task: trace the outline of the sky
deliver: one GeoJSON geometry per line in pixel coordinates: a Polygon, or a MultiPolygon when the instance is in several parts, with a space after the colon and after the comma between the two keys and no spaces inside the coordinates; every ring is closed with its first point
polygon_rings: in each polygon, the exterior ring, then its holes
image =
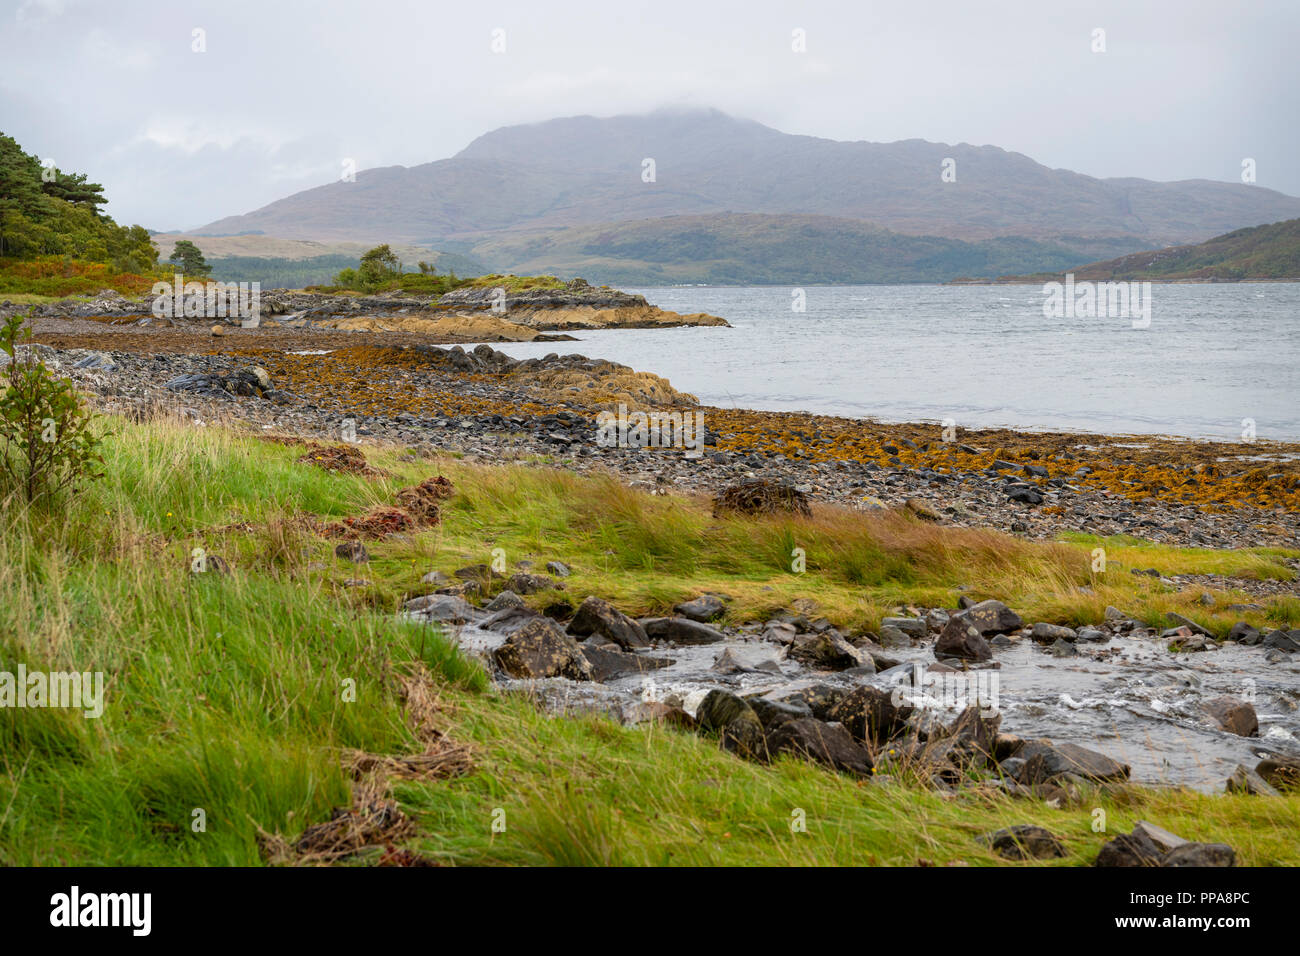
{"type": "Polygon", "coordinates": [[[580,114],[606,116],[671,107],[712,107],[789,132],[845,140],[893,141],[907,139],[1000,146],[1049,165],[1097,176],[1241,181],[1243,160],[1252,159],[1258,185],[1300,196],[1300,56],[1300,3],[1295,0],[1127,0],[1101,3],[1064,0],[773,2],[769,0],[549,0],[545,3],[306,0],[0,0],[0,129],[33,153],[104,184],[113,218],[159,230],[189,229],[340,178],[345,159],[362,168],[423,163],[453,155],[480,134],[505,125],[580,114]]]}

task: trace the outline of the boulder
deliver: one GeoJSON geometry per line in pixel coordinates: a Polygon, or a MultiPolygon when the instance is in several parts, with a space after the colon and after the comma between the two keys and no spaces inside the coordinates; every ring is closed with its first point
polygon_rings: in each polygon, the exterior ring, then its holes
{"type": "Polygon", "coordinates": [[[642,618],[639,622],[649,639],[658,642],[670,642],[680,645],[693,645],[714,643],[726,640],[726,635],[712,626],[681,617],[642,618]]]}
{"type": "Polygon", "coordinates": [[[1280,792],[1253,770],[1239,764],[1227,781],[1225,788],[1226,792],[1232,792],[1263,796],[1279,796],[1280,792]]]}
{"type": "Polygon", "coordinates": [[[543,575],[537,575],[525,572],[516,572],[507,581],[507,588],[521,595],[528,595],[544,590],[561,588],[563,587],[551,578],[543,575]]]}
{"type": "Polygon", "coordinates": [[[896,704],[890,691],[868,685],[864,685],[854,689],[832,707],[829,713],[829,719],[842,724],[856,740],[878,744],[884,743],[902,729],[907,718],[913,712],[913,706],[904,703],[896,704]]]}
{"type": "Polygon", "coordinates": [[[1016,631],[1023,627],[1023,622],[1019,615],[1012,611],[1002,602],[995,600],[986,600],[973,605],[961,612],[959,616],[970,624],[982,635],[987,636],[991,634],[1006,633],[1016,631]]]}
{"type": "Polygon", "coordinates": [[[842,670],[858,667],[868,667],[873,674],[876,667],[869,653],[858,649],[848,642],[838,631],[832,629],[823,632],[797,635],[789,651],[789,657],[811,667],[833,670],[842,670]]]}
{"type": "Polygon", "coordinates": [[[944,627],[934,647],[935,658],[951,657],[971,661],[986,661],[992,659],[992,651],[990,645],[976,626],[968,622],[964,615],[955,615],[944,627]]]}
{"type": "Polygon", "coordinates": [[[1213,698],[1203,704],[1204,709],[1219,725],[1224,731],[1244,737],[1258,736],[1259,728],[1257,715],[1253,706],[1249,703],[1234,697],[1225,695],[1213,698]]]}
{"type": "Polygon", "coordinates": [[[977,841],[988,846],[1002,857],[1015,860],[1060,858],[1066,855],[1064,847],[1052,833],[1041,826],[1024,824],[1006,828],[980,836],[977,841]]]}
{"type": "Polygon", "coordinates": [[[451,595],[434,594],[415,598],[405,603],[404,608],[407,612],[416,613],[429,620],[452,624],[463,624],[479,616],[479,612],[460,597],[451,595]]]}
{"type": "Polygon", "coordinates": [[[884,617],[881,622],[881,628],[892,627],[904,633],[908,638],[920,640],[925,638],[928,633],[928,625],[924,619],[907,617],[884,617]]]}
{"type": "Polygon", "coordinates": [[[872,762],[868,753],[842,726],[826,723],[811,717],[799,718],[780,722],[767,737],[767,749],[770,754],[786,753],[812,760],[838,770],[862,776],[869,776],[872,771],[872,762]]]}
{"type": "Polygon", "coordinates": [[[750,698],[748,702],[759,718],[766,732],[770,735],[774,728],[785,722],[813,716],[811,707],[805,702],[798,698],[782,701],[772,700],[765,697],[750,698]]]}
{"type": "Polygon", "coordinates": [[[594,596],[588,596],[581,605],[568,626],[569,633],[579,636],[597,634],[614,642],[625,650],[649,646],[650,642],[645,630],[636,621],[624,614],[602,599],[594,596]]]}
{"type": "Polygon", "coordinates": [[[1069,773],[1094,781],[1108,781],[1128,779],[1130,772],[1130,767],[1099,753],[1071,743],[1054,744],[1044,741],[1027,741],[1020,749],[1016,756],[1026,761],[1017,778],[1023,784],[1031,785],[1045,782],[1069,773]]]}
{"type": "Polygon", "coordinates": [[[580,681],[592,680],[593,669],[574,639],[563,632],[557,624],[548,618],[536,616],[510,635],[503,644],[492,652],[492,660],[509,676],[517,678],[536,678],[565,677],[580,681]]]}
{"type": "Polygon", "coordinates": [[[701,703],[695,716],[700,731],[718,736],[724,748],[742,756],[763,759],[766,755],[765,735],[762,724],[754,710],[742,699],[726,691],[716,689],[709,692],[701,703]]]}
{"type": "Polygon", "coordinates": [[[726,607],[721,599],[711,594],[705,594],[691,600],[677,604],[673,609],[676,614],[694,621],[703,623],[717,619],[725,613],[726,607]]]}
{"type": "Polygon", "coordinates": [[[1300,790],[1300,758],[1280,756],[1273,756],[1262,759],[1255,769],[1257,774],[1271,785],[1279,790],[1288,791],[1300,790]]]}
{"type": "Polygon", "coordinates": [[[598,682],[604,682],[627,673],[643,673],[669,666],[674,663],[672,660],[639,655],[620,650],[613,643],[602,645],[591,642],[602,640],[599,638],[592,638],[580,645],[583,656],[592,666],[592,679],[598,682]]]}
{"type": "Polygon", "coordinates": [[[1030,636],[1035,643],[1051,645],[1058,641],[1074,642],[1079,636],[1073,629],[1044,622],[1040,622],[1033,625],[1030,636]]]}

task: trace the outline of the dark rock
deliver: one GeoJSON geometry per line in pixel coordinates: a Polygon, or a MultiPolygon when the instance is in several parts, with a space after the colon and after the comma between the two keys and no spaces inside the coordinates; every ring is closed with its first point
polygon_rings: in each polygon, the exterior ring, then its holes
{"type": "Polygon", "coordinates": [[[538,615],[508,637],[504,643],[492,652],[493,661],[506,673],[514,678],[534,678],[565,677],[580,681],[592,680],[593,669],[572,637],[566,634],[550,619],[538,615]]]}
{"type": "Polygon", "coordinates": [[[1051,645],[1058,641],[1074,642],[1078,636],[1073,629],[1044,622],[1040,622],[1033,625],[1030,636],[1035,643],[1051,645]]]}
{"type": "Polygon", "coordinates": [[[1233,867],[1236,863],[1235,851],[1231,846],[1224,844],[1187,843],[1168,852],[1162,859],[1160,865],[1164,867],[1233,867]]]}
{"type": "Polygon", "coordinates": [[[1271,785],[1279,790],[1287,791],[1300,790],[1300,758],[1280,756],[1273,756],[1262,759],[1255,769],[1256,773],[1271,785]]]}
{"type": "Polygon", "coordinates": [[[709,625],[679,617],[642,618],[639,622],[649,639],[660,642],[670,642],[680,645],[693,645],[715,643],[726,639],[726,635],[709,625]]]}
{"type": "Polygon", "coordinates": [[[1245,737],[1258,736],[1259,727],[1258,720],[1254,707],[1249,703],[1227,695],[1213,698],[1204,704],[1204,709],[1227,732],[1245,737]]]}
{"type": "Polygon", "coordinates": [[[1245,621],[1237,621],[1227,634],[1226,639],[1249,646],[1259,643],[1261,636],[1259,631],[1245,621]]]}
{"type": "Polygon", "coordinates": [[[405,603],[404,608],[407,612],[417,613],[428,620],[454,624],[463,624],[480,614],[460,596],[434,594],[415,598],[405,603]]]}
{"type": "Polygon", "coordinates": [[[366,563],[370,561],[369,553],[362,543],[358,541],[345,541],[336,546],[335,551],[336,557],[354,563],[366,563]]]}
{"type": "Polygon", "coordinates": [[[861,741],[881,744],[887,741],[903,728],[905,720],[913,712],[913,707],[905,703],[895,703],[891,692],[869,685],[865,685],[854,689],[832,707],[828,719],[843,724],[853,737],[861,741]]]}
{"type": "Polygon", "coordinates": [[[507,588],[521,595],[528,595],[544,590],[563,587],[551,578],[543,575],[536,575],[525,572],[517,572],[510,577],[507,582],[507,588]]]}
{"type": "Polygon", "coordinates": [[[567,565],[562,562],[556,561],[547,562],[546,568],[549,573],[561,578],[571,576],[571,570],[567,565]]]}
{"type": "Polygon", "coordinates": [[[505,634],[510,634],[516,631],[533,620],[542,617],[537,612],[523,605],[505,607],[479,622],[478,626],[484,629],[505,634]]]}
{"type": "Polygon", "coordinates": [[[762,759],[766,754],[765,737],[762,724],[752,707],[740,698],[726,691],[715,689],[708,693],[697,710],[696,719],[699,731],[717,735],[725,748],[742,756],[762,759]]]}
{"type": "Polygon", "coordinates": [[[1005,858],[1015,860],[1060,858],[1066,855],[1064,847],[1052,833],[1041,826],[1023,824],[1010,827],[980,836],[978,840],[1005,858]]]}
{"type": "Polygon", "coordinates": [[[764,697],[751,698],[748,702],[759,718],[766,732],[770,734],[775,727],[787,721],[813,716],[811,707],[801,699],[781,701],[771,700],[764,697]]]}
{"type": "Polygon", "coordinates": [[[507,589],[502,591],[490,602],[486,605],[484,609],[490,612],[494,612],[513,607],[521,607],[525,605],[522,599],[512,591],[507,589]]]}
{"type": "Polygon", "coordinates": [[[872,771],[871,758],[865,749],[855,741],[843,727],[823,722],[811,717],[802,717],[779,723],[766,739],[769,754],[787,753],[815,761],[842,771],[868,777],[872,771]]]}
{"type": "Polygon", "coordinates": [[[796,637],[789,651],[789,657],[812,667],[834,670],[844,670],[849,668],[868,667],[874,673],[874,663],[869,653],[858,649],[851,644],[834,629],[820,633],[802,634],[796,637]]]}
{"type": "Polygon", "coordinates": [[[604,682],[621,675],[629,673],[643,673],[669,666],[674,662],[668,659],[651,657],[629,653],[618,649],[612,644],[603,646],[593,645],[589,642],[584,642],[580,648],[584,657],[592,666],[592,679],[599,682],[604,682]]]}
{"type": "Polygon", "coordinates": [[[954,616],[943,629],[934,648],[936,658],[952,657],[972,661],[986,661],[992,659],[992,651],[988,642],[982,635],[977,627],[968,622],[963,614],[954,616]]]}
{"type": "Polygon", "coordinates": [[[1162,851],[1140,830],[1130,834],[1121,834],[1103,844],[1094,863],[1095,867],[1152,867],[1159,866],[1163,855],[1162,851]]]}
{"type": "Polygon", "coordinates": [[[961,612],[960,617],[978,630],[981,635],[1012,632],[1023,628],[1023,619],[998,600],[986,600],[972,605],[961,612]]]}
{"type": "Polygon", "coordinates": [[[1071,743],[1053,744],[1043,741],[1027,741],[1016,755],[1027,760],[1018,778],[1019,782],[1030,785],[1047,781],[1065,774],[1072,774],[1091,780],[1106,781],[1127,779],[1130,773],[1130,767],[1099,753],[1071,743]]]}
{"type": "Polygon", "coordinates": [[[1234,792],[1262,796],[1279,796],[1280,792],[1255,771],[1239,764],[1227,781],[1225,788],[1226,792],[1234,792]]]}
{"type": "Polygon", "coordinates": [[[816,684],[801,689],[792,695],[781,699],[787,701],[801,701],[809,707],[813,716],[820,720],[827,721],[839,719],[831,716],[837,706],[849,695],[846,690],[825,684],[816,684]]]}
{"type": "Polygon", "coordinates": [[[598,634],[607,638],[626,650],[649,646],[649,638],[645,630],[636,621],[624,614],[602,599],[594,596],[587,596],[567,627],[570,633],[579,636],[598,634]]]}
{"type": "Polygon", "coordinates": [[[1062,657],[1078,656],[1078,651],[1074,644],[1062,639],[1058,639],[1048,650],[1053,656],[1062,657]]]}
{"type": "Polygon", "coordinates": [[[673,609],[676,614],[694,621],[704,623],[720,617],[725,613],[726,607],[720,598],[710,594],[705,594],[691,600],[677,604],[673,609]]]}

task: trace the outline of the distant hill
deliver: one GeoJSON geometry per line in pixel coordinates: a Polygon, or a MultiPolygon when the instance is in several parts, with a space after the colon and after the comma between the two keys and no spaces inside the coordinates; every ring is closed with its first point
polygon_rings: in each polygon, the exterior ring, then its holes
{"type": "MultiPolygon", "coordinates": [[[[1077,280],[1236,281],[1278,279],[1300,279],[1300,218],[1233,231],[1199,244],[1144,251],[1064,270],[1072,272],[1077,280]]],[[[1058,276],[1014,276],[1012,280],[1034,281],[1058,276]]]]}
{"type": "Polygon", "coordinates": [[[245,215],[227,217],[193,232],[231,235],[256,231],[285,238],[410,242],[442,248],[444,239],[484,239],[490,233],[519,228],[542,229],[722,212],[835,216],[866,221],[898,232],[972,240],[1013,235],[1052,240],[1062,236],[1131,237],[1139,246],[1200,241],[1229,230],[1300,216],[1300,200],[1254,185],[1196,180],[1163,184],[1139,179],[1102,179],[1044,166],[1023,155],[991,146],[951,145],[914,140],[891,143],[847,142],[789,134],[715,111],[701,110],[606,118],[576,117],[499,129],[478,138],[456,156],[408,168],[397,166],[360,171],[354,182],[336,182],[300,192],[245,215]],[[956,183],[941,182],[941,165],[948,157],[956,161],[956,183]],[[642,162],[655,160],[655,182],[642,182],[642,162]]]}
{"type": "Polygon", "coordinates": [[[1071,238],[1053,242],[1010,236],[970,242],[931,236],[908,236],[855,220],[822,216],[787,216],[752,214],[722,214],[709,216],[686,216],[502,234],[471,246],[471,256],[495,270],[525,274],[581,275],[593,282],[617,285],[692,283],[723,284],[794,284],[941,282],[957,276],[992,278],[1031,269],[1063,269],[1085,257],[1131,250],[1134,240],[1071,238]]]}
{"type": "Polygon", "coordinates": [[[1198,180],[1164,183],[1135,179],[1102,179],[1043,166],[1028,157],[991,146],[951,145],[914,140],[893,143],[843,142],[785,133],[715,111],[701,110],[606,118],[576,117],[499,129],[480,137],[454,157],[408,168],[397,166],[360,171],[354,182],[336,182],[297,193],[245,215],[227,217],[189,234],[195,238],[221,235],[231,241],[271,237],[329,242],[413,244],[472,257],[499,271],[530,273],[541,269],[613,282],[686,281],[930,281],[1056,270],[1067,264],[1170,244],[1198,242],[1228,231],[1300,215],[1300,200],[1259,186],[1198,180]],[[942,164],[954,160],[956,182],[941,181],[942,164]],[[653,182],[642,180],[647,158],[654,161],[653,182]]]}

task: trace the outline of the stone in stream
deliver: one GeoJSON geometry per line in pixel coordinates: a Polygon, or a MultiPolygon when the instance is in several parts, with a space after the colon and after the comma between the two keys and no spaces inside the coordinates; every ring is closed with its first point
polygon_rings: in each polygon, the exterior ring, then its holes
{"type": "Polygon", "coordinates": [[[911,639],[907,633],[896,627],[883,623],[876,638],[881,646],[888,648],[906,649],[911,647],[911,639]]]}
{"type": "Polygon", "coordinates": [[[895,703],[892,692],[874,686],[864,685],[854,689],[830,709],[828,716],[829,720],[843,724],[852,736],[859,741],[881,744],[887,741],[902,729],[907,718],[913,711],[912,705],[904,703],[895,703]]]}
{"type": "Polygon", "coordinates": [[[517,678],[534,678],[565,677],[578,681],[592,680],[593,669],[576,642],[548,618],[537,616],[510,635],[503,644],[492,652],[492,660],[509,676],[517,678]]]}
{"type": "Polygon", "coordinates": [[[1019,615],[1012,611],[1002,602],[990,599],[974,604],[962,611],[959,617],[974,627],[982,635],[1013,632],[1023,627],[1023,621],[1019,615]]]}
{"type": "Polygon", "coordinates": [[[1064,657],[1078,656],[1079,653],[1074,644],[1063,639],[1057,639],[1047,650],[1054,656],[1059,658],[1064,657]]]}
{"type": "Polygon", "coordinates": [[[767,754],[763,726],[753,708],[739,697],[726,691],[715,689],[707,694],[697,709],[696,720],[700,731],[718,736],[724,748],[743,756],[762,759],[767,754]]]}
{"type": "Polygon", "coordinates": [[[415,613],[431,621],[453,624],[463,624],[479,616],[479,612],[461,597],[449,595],[433,594],[412,599],[404,604],[404,610],[415,613]]]}
{"type": "Polygon", "coordinates": [[[1253,770],[1239,764],[1226,782],[1225,789],[1228,792],[1262,796],[1279,796],[1280,792],[1253,770]]]}
{"type": "Polygon", "coordinates": [[[647,633],[636,621],[624,614],[602,599],[594,596],[587,596],[567,627],[570,633],[579,636],[598,634],[626,649],[650,646],[647,633]]]}
{"type": "Polygon", "coordinates": [[[527,606],[507,606],[478,622],[478,626],[484,629],[504,634],[511,634],[541,615],[527,606]]]}
{"type": "Polygon", "coordinates": [[[1028,785],[1042,783],[1067,774],[1072,774],[1090,780],[1107,781],[1128,779],[1130,772],[1130,767],[1104,755],[1072,743],[1053,744],[1047,740],[1026,741],[1017,753],[1017,757],[1024,759],[1025,763],[1017,777],[1020,783],[1028,785]]]}
{"type": "Polygon", "coordinates": [[[892,627],[901,632],[911,639],[924,639],[928,633],[928,626],[926,620],[920,618],[902,617],[884,617],[881,622],[881,628],[892,627]]]}
{"type": "Polygon", "coordinates": [[[1058,858],[1066,855],[1063,845],[1051,832],[1040,826],[1028,824],[1021,824],[984,834],[977,838],[979,842],[988,846],[1002,857],[1013,860],[1058,858]]]}
{"type": "Polygon", "coordinates": [[[714,672],[724,674],[755,673],[781,674],[779,663],[775,658],[770,658],[753,665],[746,664],[737,657],[733,647],[726,647],[718,656],[709,669],[714,672]]]}
{"type": "Polygon", "coordinates": [[[1185,627],[1192,631],[1192,633],[1209,639],[1213,639],[1213,634],[1208,630],[1194,621],[1184,616],[1171,611],[1166,613],[1166,618],[1170,623],[1176,627],[1185,627]]]}
{"type": "Polygon", "coordinates": [[[762,639],[787,646],[792,644],[798,632],[794,625],[783,621],[769,621],[764,627],[762,639]]]}
{"type": "Polygon", "coordinates": [[[1257,715],[1253,706],[1249,703],[1227,695],[1216,697],[1204,703],[1204,709],[1219,725],[1223,730],[1239,736],[1250,737],[1258,736],[1259,727],[1257,715]]]}
{"type": "Polygon", "coordinates": [[[1244,621],[1237,621],[1227,634],[1226,639],[1248,646],[1252,646],[1260,642],[1261,636],[1260,631],[1244,621]]]}
{"type": "Polygon", "coordinates": [[[1073,629],[1044,622],[1038,622],[1033,625],[1030,636],[1033,641],[1040,644],[1053,644],[1058,641],[1074,642],[1079,636],[1073,629]]]}
{"type": "Polygon", "coordinates": [[[848,642],[838,631],[832,629],[823,632],[797,635],[789,651],[789,657],[811,667],[833,670],[867,667],[870,673],[874,673],[875,666],[869,652],[860,650],[848,642]]]}
{"type": "Polygon", "coordinates": [[[977,627],[969,623],[963,615],[958,615],[951,618],[949,622],[943,629],[934,647],[935,658],[951,657],[972,661],[989,661],[992,657],[992,651],[988,642],[980,632],[977,627]]]}
{"type": "Polygon", "coordinates": [[[725,640],[727,636],[717,629],[705,624],[678,617],[641,618],[637,623],[642,626],[647,636],[652,640],[659,642],[670,642],[680,645],[693,645],[715,643],[725,640]]]}
{"type": "Polygon", "coordinates": [[[710,594],[705,594],[691,600],[677,604],[673,609],[676,614],[696,622],[705,623],[721,617],[725,612],[725,604],[717,596],[710,594]]]}
{"type": "Polygon", "coordinates": [[[1111,635],[1106,632],[1094,627],[1084,626],[1077,631],[1076,639],[1076,643],[1104,643],[1110,641],[1111,635]]]}
{"type": "Polygon", "coordinates": [[[1262,640],[1261,645],[1266,649],[1278,650],[1290,653],[1300,651],[1300,642],[1297,642],[1297,637],[1300,637],[1300,631],[1293,631],[1289,632],[1279,629],[1271,632],[1262,640]]]}
{"type": "Polygon", "coordinates": [[[613,643],[598,643],[603,640],[596,636],[579,645],[583,655],[592,668],[592,681],[604,682],[627,673],[642,673],[670,666],[675,662],[669,659],[651,657],[629,653],[620,649],[613,643]]]}
{"type": "Polygon", "coordinates": [[[801,717],[779,723],[766,739],[767,751],[772,755],[783,753],[803,757],[839,770],[861,776],[869,776],[872,771],[872,762],[868,753],[842,726],[826,723],[811,717],[801,717]]]}

